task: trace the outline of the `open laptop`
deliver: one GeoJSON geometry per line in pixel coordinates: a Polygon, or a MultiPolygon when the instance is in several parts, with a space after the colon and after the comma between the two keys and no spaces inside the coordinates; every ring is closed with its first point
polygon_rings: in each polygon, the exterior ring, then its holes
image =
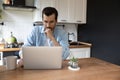
{"type": "Polygon", "coordinates": [[[62,47],[58,46],[60,47],[51,47],[47,46],[37,47],[33,46],[35,47],[31,46],[33,47],[22,47],[23,57],[23,61],[24,69],[60,69],[62,66],[62,47]]]}

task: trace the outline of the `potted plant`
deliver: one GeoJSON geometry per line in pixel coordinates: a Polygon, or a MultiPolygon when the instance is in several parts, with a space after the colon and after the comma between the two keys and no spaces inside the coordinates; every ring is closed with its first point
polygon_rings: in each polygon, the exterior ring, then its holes
{"type": "Polygon", "coordinates": [[[77,68],[78,66],[78,59],[74,57],[73,56],[70,60],[69,64],[71,68],[77,68]]]}

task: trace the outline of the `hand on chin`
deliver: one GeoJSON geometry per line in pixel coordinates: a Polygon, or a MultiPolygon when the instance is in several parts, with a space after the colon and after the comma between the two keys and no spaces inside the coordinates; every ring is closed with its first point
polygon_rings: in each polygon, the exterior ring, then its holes
{"type": "Polygon", "coordinates": [[[51,29],[50,28],[46,28],[45,31],[46,36],[51,39],[53,37],[53,33],[51,29]]]}

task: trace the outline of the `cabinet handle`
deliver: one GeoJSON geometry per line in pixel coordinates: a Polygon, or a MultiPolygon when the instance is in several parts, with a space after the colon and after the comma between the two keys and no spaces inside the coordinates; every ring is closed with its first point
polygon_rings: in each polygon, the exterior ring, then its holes
{"type": "Polygon", "coordinates": [[[68,20],[60,20],[66,22],[68,20]]]}
{"type": "Polygon", "coordinates": [[[79,20],[78,20],[77,22],[83,22],[79,20]]]}

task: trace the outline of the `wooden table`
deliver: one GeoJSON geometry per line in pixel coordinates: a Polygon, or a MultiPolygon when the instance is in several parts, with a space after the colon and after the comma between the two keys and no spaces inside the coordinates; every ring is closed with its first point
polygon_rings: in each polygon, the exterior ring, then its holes
{"type": "Polygon", "coordinates": [[[0,72],[0,80],[120,80],[120,66],[113,64],[110,63],[99,59],[93,58],[88,58],[84,59],[80,59],[79,61],[79,65],[81,69],[78,71],[74,71],[68,70],[67,65],[68,61],[64,61],[63,64],[63,68],[59,70],[24,70],[21,68],[15,69],[17,70],[10,71],[6,71],[0,72]]]}

